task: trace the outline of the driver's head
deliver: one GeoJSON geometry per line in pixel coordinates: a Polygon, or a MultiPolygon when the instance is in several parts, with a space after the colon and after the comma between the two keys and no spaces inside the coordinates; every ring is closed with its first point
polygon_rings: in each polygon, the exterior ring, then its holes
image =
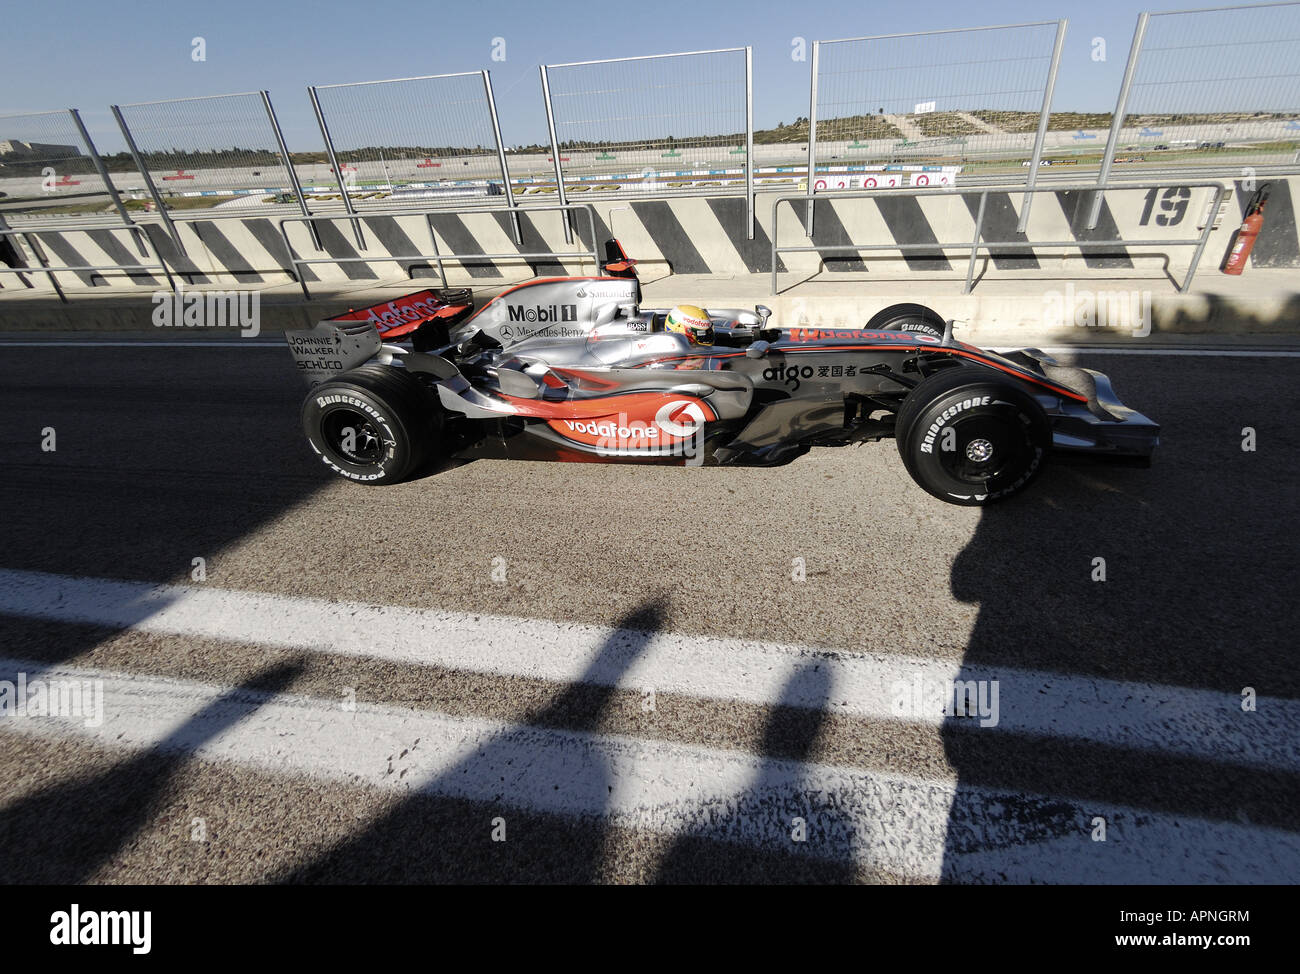
{"type": "Polygon", "coordinates": [[[714,342],[713,326],[707,311],[697,306],[685,305],[678,305],[669,312],[665,324],[667,330],[685,335],[692,344],[711,346],[714,342]]]}

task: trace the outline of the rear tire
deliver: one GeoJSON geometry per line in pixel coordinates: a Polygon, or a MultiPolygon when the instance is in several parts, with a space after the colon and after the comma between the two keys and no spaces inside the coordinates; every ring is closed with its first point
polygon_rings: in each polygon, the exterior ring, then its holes
{"type": "Polygon", "coordinates": [[[972,367],[953,367],[928,378],[912,389],[896,416],[896,442],[907,471],[924,490],[949,503],[968,506],[982,506],[1009,498],[1027,487],[1040,474],[1052,442],[1051,426],[1043,409],[1027,390],[1015,383],[972,367]]]}
{"type": "Polygon", "coordinates": [[[439,412],[429,390],[404,369],[381,365],[365,365],[314,387],[302,406],[302,423],[310,445],[325,464],[337,474],[355,482],[373,485],[388,485],[402,481],[425,460],[436,438],[439,412]]]}
{"type": "Polygon", "coordinates": [[[925,306],[911,303],[892,305],[873,316],[866,326],[866,330],[897,330],[926,335],[942,340],[946,329],[946,321],[935,311],[925,306]]]}

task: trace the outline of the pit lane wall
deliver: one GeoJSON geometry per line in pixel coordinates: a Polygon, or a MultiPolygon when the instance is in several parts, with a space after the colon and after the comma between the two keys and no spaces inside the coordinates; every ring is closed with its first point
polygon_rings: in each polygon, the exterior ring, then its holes
{"type": "MultiPolygon", "coordinates": [[[[364,245],[359,248],[348,219],[319,223],[319,251],[305,223],[288,223],[289,249],[274,218],[253,216],[176,223],[186,252],[180,253],[161,223],[141,223],[160,253],[187,284],[264,287],[292,282],[289,247],[299,258],[366,258],[358,263],[305,265],[299,270],[308,283],[326,290],[435,275],[428,253],[430,224],[442,254],[548,254],[541,258],[445,259],[448,283],[484,286],[537,276],[592,273],[592,265],[573,256],[557,212],[521,213],[522,246],[514,241],[509,213],[480,210],[436,213],[431,217],[384,214],[359,217],[364,245]]],[[[1165,190],[1109,190],[1095,230],[1086,230],[1089,193],[1057,191],[1035,194],[1026,235],[1015,234],[1024,195],[1011,187],[991,190],[985,212],[984,239],[1023,240],[1023,245],[980,258],[980,279],[1066,279],[1086,273],[1145,276],[1163,271],[1180,279],[1194,248],[1118,245],[1089,253],[1039,247],[1034,242],[1099,239],[1154,240],[1191,239],[1209,216],[1210,189],[1185,189],[1172,179],[1165,190]]],[[[942,246],[973,239],[979,195],[881,196],[869,199],[837,199],[833,193],[817,197],[812,244],[932,244],[902,257],[896,252],[856,255],[781,254],[777,260],[783,289],[821,271],[828,276],[852,273],[916,279],[965,277],[967,246],[942,246]]],[[[753,239],[747,237],[744,198],[686,197],[593,202],[595,240],[584,216],[575,219],[575,240],[598,249],[605,238],[616,235],[650,278],[667,274],[729,277],[770,273],[775,193],[760,193],[753,239]]],[[[33,231],[52,267],[119,264],[129,268],[147,262],[126,231],[107,229],[33,231]]],[[[1265,225],[1250,260],[1255,268],[1300,268],[1300,250],[1294,202],[1300,190],[1300,175],[1271,180],[1265,225]]],[[[1197,274],[1216,274],[1250,197],[1250,187],[1236,181],[1221,212],[1219,227],[1212,233],[1197,274]]],[[[57,276],[68,291],[166,286],[158,272],[142,269],[128,272],[67,271],[57,276]]],[[[802,202],[780,204],[780,246],[806,246],[802,202]]],[[[7,261],[37,262],[17,237],[7,261]]],[[[4,289],[22,286],[13,275],[0,275],[4,289]]],[[[31,276],[36,287],[45,287],[42,275],[31,276]]]]}

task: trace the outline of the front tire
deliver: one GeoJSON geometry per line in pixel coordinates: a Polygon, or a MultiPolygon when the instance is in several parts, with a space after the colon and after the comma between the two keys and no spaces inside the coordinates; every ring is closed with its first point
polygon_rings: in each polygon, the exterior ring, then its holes
{"type": "Polygon", "coordinates": [[[1051,427],[1043,408],[1023,386],[969,367],[954,367],[938,373],[921,382],[909,394],[896,416],[895,430],[898,449],[909,473],[922,489],[947,502],[967,506],[982,506],[1003,500],[1027,488],[1043,469],[1052,440],[1051,427]]]}
{"type": "Polygon", "coordinates": [[[389,366],[368,364],[313,387],[302,407],[302,424],[311,447],[328,467],[344,478],[369,485],[387,485],[400,482],[425,460],[435,434],[436,408],[427,389],[411,373],[389,366]]]}

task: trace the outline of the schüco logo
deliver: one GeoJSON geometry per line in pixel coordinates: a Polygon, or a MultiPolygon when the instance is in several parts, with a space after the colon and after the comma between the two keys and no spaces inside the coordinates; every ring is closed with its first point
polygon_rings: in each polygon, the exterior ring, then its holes
{"type": "Polygon", "coordinates": [[[512,322],[565,322],[577,320],[577,308],[576,304],[528,307],[513,305],[508,306],[508,320],[512,322]]]}

